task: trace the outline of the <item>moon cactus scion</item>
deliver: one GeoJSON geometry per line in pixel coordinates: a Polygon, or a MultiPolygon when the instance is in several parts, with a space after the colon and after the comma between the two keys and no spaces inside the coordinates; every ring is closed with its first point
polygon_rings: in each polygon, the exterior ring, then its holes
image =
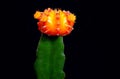
{"type": "Polygon", "coordinates": [[[34,13],[34,17],[36,20],[37,18],[39,22],[36,24],[38,24],[38,28],[41,32],[51,36],[65,36],[69,34],[70,34],[73,29],[73,26],[75,22],[76,18],[76,16],[68,11],[62,10],[64,11],[60,10],[56,10],[58,9],[53,10],[49,8],[47,9],[45,9],[44,12],[36,11],[35,15],[34,13]]]}

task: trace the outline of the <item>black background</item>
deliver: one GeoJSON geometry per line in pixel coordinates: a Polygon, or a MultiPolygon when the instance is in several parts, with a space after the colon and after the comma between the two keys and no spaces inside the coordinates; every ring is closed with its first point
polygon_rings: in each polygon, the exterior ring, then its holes
{"type": "Polygon", "coordinates": [[[66,78],[64,79],[104,79],[104,53],[102,39],[103,41],[102,36],[103,32],[101,30],[102,26],[100,26],[100,20],[101,20],[99,15],[100,9],[100,3],[96,1],[76,0],[31,0],[25,1],[19,0],[21,1],[10,1],[5,2],[3,14],[5,14],[6,18],[4,16],[3,19],[5,22],[3,26],[5,29],[3,37],[4,43],[3,41],[2,47],[6,49],[2,49],[3,54],[2,59],[3,61],[1,65],[1,70],[3,74],[1,79],[36,79],[33,66],[35,59],[36,50],[38,42],[40,37],[40,33],[37,29],[37,20],[33,19],[33,15],[37,9],[38,10],[42,11],[47,8],[49,7],[54,9],[55,8],[59,8],[63,10],[68,10],[76,15],[77,19],[75,25],[74,24],[74,29],[70,35],[64,37],[65,51],[66,58],[64,70],[66,74],[66,78]]]}

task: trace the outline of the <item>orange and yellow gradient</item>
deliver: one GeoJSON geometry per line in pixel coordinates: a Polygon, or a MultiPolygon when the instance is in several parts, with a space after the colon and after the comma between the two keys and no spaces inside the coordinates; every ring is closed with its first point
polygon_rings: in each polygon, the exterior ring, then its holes
{"type": "Polygon", "coordinates": [[[38,30],[42,31],[41,32],[50,36],[65,36],[69,34],[70,34],[73,29],[73,26],[75,22],[76,18],[76,16],[68,11],[63,10],[63,11],[55,9],[56,10],[53,10],[50,8],[46,9],[45,8],[44,12],[36,11],[35,15],[34,13],[34,18],[39,20],[38,24],[37,22],[38,26],[38,30]]]}

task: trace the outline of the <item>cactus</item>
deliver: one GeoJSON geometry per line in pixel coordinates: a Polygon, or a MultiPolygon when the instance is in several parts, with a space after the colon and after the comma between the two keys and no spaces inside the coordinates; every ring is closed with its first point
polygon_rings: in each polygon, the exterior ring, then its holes
{"type": "Polygon", "coordinates": [[[65,75],[63,70],[65,58],[64,51],[63,35],[64,36],[65,36],[69,34],[70,34],[73,29],[74,22],[76,18],[74,14],[73,14],[68,11],[55,10],[53,10],[49,8],[47,9],[45,9],[44,12],[35,11],[37,12],[34,14],[34,18],[39,20],[38,25],[38,29],[42,34],[38,44],[36,56],[36,60],[34,66],[36,72],[37,78],[38,79],[64,79],[65,75]]]}
{"type": "Polygon", "coordinates": [[[64,71],[63,73],[64,61],[65,57],[64,56],[64,50],[63,37],[56,37],[58,36],[54,37],[50,37],[46,35],[42,34],[42,35],[38,44],[37,53],[37,57],[35,63],[35,67],[34,65],[37,75],[37,79],[64,79],[64,71]]]}

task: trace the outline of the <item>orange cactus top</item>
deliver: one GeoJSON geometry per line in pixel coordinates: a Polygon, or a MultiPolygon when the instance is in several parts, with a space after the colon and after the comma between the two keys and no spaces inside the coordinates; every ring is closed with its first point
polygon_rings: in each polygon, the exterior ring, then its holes
{"type": "Polygon", "coordinates": [[[38,28],[41,32],[51,36],[65,36],[69,34],[70,34],[73,29],[73,26],[75,22],[76,18],[76,16],[68,11],[63,10],[63,11],[55,9],[56,10],[53,10],[50,8],[46,9],[45,8],[44,12],[36,11],[35,15],[34,13],[34,18],[39,20],[40,21],[36,24],[38,24],[38,28]]]}

